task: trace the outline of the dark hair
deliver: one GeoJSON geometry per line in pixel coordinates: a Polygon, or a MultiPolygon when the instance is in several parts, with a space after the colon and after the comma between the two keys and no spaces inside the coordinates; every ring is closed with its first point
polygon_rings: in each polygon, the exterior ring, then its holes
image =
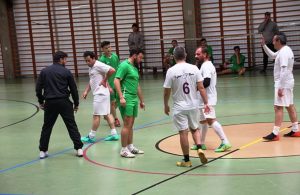
{"type": "Polygon", "coordinates": [[[264,16],[265,15],[271,16],[270,15],[272,14],[269,12],[265,12],[264,16]]]}
{"type": "Polygon", "coordinates": [[[240,47],[238,46],[234,46],[233,50],[239,49],[240,51],[240,47]]]}
{"type": "Polygon", "coordinates": [[[202,38],[201,37],[200,42],[205,41],[206,41],[206,38],[202,38]]]}
{"type": "Polygon", "coordinates": [[[134,49],[130,49],[129,52],[129,57],[131,57],[136,54],[137,55],[141,53],[143,54],[145,53],[141,50],[134,49]]]}
{"type": "Polygon", "coordinates": [[[170,42],[172,43],[174,42],[177,43],[177,39],[176,41],[175,39],[170,42]]]}
{"type": "Polygon", "coordinates": [[[139,28],[138,24],[137,23],[133,23],[132,25],[132,29],[134,27],[139,28]]]}
{"type": "Polygon", "coordinates": [[[173,52],[173,53],[175,60],[183,60],[187,57],[186,56],[185,48],[180,46],[176,46],[173,52]]]}
{"type": "Polygon", "coordinates": [[[90,51],[85,51],[83,55],[84,59],[85,58],[89,56],[91,56],[89,57],[93,59],[96,58],[96,56],[94,52],[90,51]]]}
{"type": "Polygon", "coordinates": [[[56,63],[60,61],[60,59],[62,59],[66,57],[68,57],[68,56],[65,52],[61,51],[57,51],[53,56],[53,62],[56,63]]]}
{"type": "Polygon", "coordinates": [[[283,45],[286,45],[287,43],[287,39],[285,33],[281,32],[279,32],[274,36],[276,36],[275,39],[277,41],[281,41],[279,42],[283,45]]]}
{"type": "Polygon", "coordinates": [[[101,48],[103,48],[105,46],[110,45],[110,42],[108,41],[105,41],[101,42],[101,48]]]}

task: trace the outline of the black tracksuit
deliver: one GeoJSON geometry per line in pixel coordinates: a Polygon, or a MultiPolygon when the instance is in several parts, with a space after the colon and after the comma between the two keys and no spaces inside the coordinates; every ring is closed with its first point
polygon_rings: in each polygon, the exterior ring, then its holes
{"type": "Polygon", "coordinates": [[[40,151],[48,151],[48,147],[52,129],[59,114],[62,118],[68,130],[70,138],[72,139],[74,145],[74,149],[81,149],[83,145],[80,139],[80,134],[74,117],[74,113],[73,103],[69,100],[70,92],[74,102],[74,106],[78,108],[79,102],[79,97],[77,87],[73,77],[72,73],[62,65],[57,63],[55,63],[47,67],[42,70],[37,81],[36,86],[36,95],[40,104],[44,104],[44,122],[40,138],[40,143],[39,147],[40,151]]]}

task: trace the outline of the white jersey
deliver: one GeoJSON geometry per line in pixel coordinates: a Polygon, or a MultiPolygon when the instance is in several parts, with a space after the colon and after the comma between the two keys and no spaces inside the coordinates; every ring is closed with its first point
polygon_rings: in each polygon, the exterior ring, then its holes
{"type": "MultiPolygon", "coordinates": [[[[206,89],[205,87],[206,91],[208,100],[208,105],[215,106],[217,103],[217,92],[216,88],[217,78],[216,70],[214,66],[211,61],[206,61],[201,65],[200,72],[203,79],[208,78],[210,78],[210,84],[206,89]]],[[[199,106],[202,108],[204,105],[203,101],[199,93],[198,97],[200,101],[199,102],[199,106]]]]}
{"type": "Polygon", "coordinates": [[[109,95],[110,93],[108,87],[100,86],[100,84],[108,71],[111,67],[97,60],[96,61],[92,68],[91,66],[89,69],[89,76],[90,80],[89,82],[93,95],[98,95],[100,94],[105,95],[109,95]]]}
{"type": "Polygon", "coordinates": [[[294,60],[294,56],[293,52],[289,46],[284,46],[277,52],[276,53],[277,55],[275,59],[274,70],[274,76],[275,88],[293,88],[294,86],[294,79],[292,71],[293,71],[294,60]],[[288,72],[284,78],[283,83],[280,83],[280,77],[281,67],[287,67],[287,70],[288,72]]]}
{"type": "Polygon", "coordinates": [[[197,94],[200,93],[197,89],[197,82],[199,82],[203,81],[203,79],[198,68],[194,65],[184,62],[175,65],[172,67],[168,69],[163,87],[166,88],[171,88],[172,91],[173,105],[174,114],[176,111],[180,111],[196,109],[198,108],[198,105],[197,94]]]}

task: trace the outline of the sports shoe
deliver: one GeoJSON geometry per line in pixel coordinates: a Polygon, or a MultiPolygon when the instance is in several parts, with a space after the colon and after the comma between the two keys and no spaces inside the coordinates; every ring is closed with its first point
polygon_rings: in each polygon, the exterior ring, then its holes
{"type": "MultiPolygon", "coordinates": [[[[205,144],[201,144],[201,149],[203,150],[207,150],[207,148],[205,144]]],[[[198,150],[197,145],[193,145],[190,149],[191,150],[197,150],[197,148],[198,150]]]]}
{"type": "Polygon", "coordinates": [[[82,149],[78,149],[76,155],[78,157],[83,157],[83,150],[82,149]]]}
{"type": "Polygon", "coordinates": [[[144,154],[144,151],[141,150],[136,148],[137,147],[133,147],[133,149],[129,151],[133,154],[144,154]]]}
{"type": "Polygon", "coordinates": [[[120,157],[129,158],[134,158],[135,156],[135,155],[131,153],[128,149],[123,150],[121,149],[120,155],[122,156],[120,157]]]}
{"type": "Polygon", "coordinates": [[[176,165],[179,167],[192,167],[192,165],[191,161],[186,161],[188,162],[182,161],[178,162],[176,162],[176,165]]]}
{"type": "Polygon", "coordinates": [[[224,144],[222,143],[216,150],[215,148],[215,152],[224,152],[232,147],[230,144],[224,144]]]}
{"type": "Polygon", "coordinates": [[[48,157],[48,151],[44,152],[45,151],[40,151],[39,157],[40,159],[44,159],[48,157]]]}
{"type": "Polygon", "coordinates": [[[115,120],[115,125],[116,127],[120,127],[121,126],[120,123],[119,119],[117,117],[115,120]]]}
{"type": "Polygon", "coordinates": [[[279,135],[275,135],[272,131],[270,134],[262,138],[268,141],[278,141],[279,139],[279,135]]]}
{"type": "Polygon", "coordinates": [[[119,135],[117,134],[113,135],[110,135],[105,138],[104,141],[115,141],[119,140],[119,135]]]}
{"type": "Polygon", "coordinates": [[[291,131],[288,133],[284,134],[284,137],[300,137],[300,131],[294,132],[295,131],[291,131]]]}
{"type": "Polygon", "coordinates": [[[81,141],[84,142],[88,143],[92,143],[96,142],[96,138],[94,137],[95,138],[90,138],[88,134],[86,137],[81,137],[81,141]]]}
{"type": "Polygon", "coordinates": [[[202,164],[206,164],[208,161],[203,151],[204,150],[198,149],[197,152],[199,157],[202,164]]]}

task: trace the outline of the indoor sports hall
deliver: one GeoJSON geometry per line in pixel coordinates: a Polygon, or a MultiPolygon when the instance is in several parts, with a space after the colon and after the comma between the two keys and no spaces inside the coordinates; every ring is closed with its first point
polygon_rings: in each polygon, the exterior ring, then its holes
{"type": "MultiPolygon", "coordinates": [[[[1,21],[0,38],[0,194],[13,195],[34,195],[121,194],[185,194],[244,195],[257,194],[290,195],[300,194],[300,138],[282,136],[290,131],[291,124],[288,113],[284,109],[284,121],[280,129],[279,141],[265,141],[262,137],[270,133],[274,125],[274,78],[273,73],[274,61],[269,58],[267,69],[263,71],[263,55],[258,27],[264,20],[265,12],[271,12],[271,18],[278,26],[280,32],[284,32],[287,37],[287,44],[293,51],[295,59],[293,71],[295,82],[293,90],[295,107],[299,116],[300,104],[300,22],[300,1],[294,0],[153,0],[88,0],[29,0],[1,0],[0,5],[1,21]],[[73,74],[80,97],[89,82],[88,67],[83,57],[83,52],[89,50],[101,56],[101,41],[110,41],[112,49],[120,58],[121,62],[128,58],[128,38],[133,23],[137,23],[144,36],[144,58],[139,75],[139,84],[144,95],[145,110],[139,109],[134,125],[133,134],[134,144],[145,152],[133,158],[124,158],[120,157],[121,141],[104,141],[110,130],[105,118],[101,118],[100,126],[96,134],[96,143],[84,143],[82,159],[77,156],[63,120],[59,117],[54,125],[49,146],[49,156],[43,160],[39,158],[39,141],[44,118],[44,111],[40,109],[35,89],[36,83],[42,69],[52,64],[52,54],[59,50],[68,53],[66,68],[73,74]],[[208,159],[207,164],[201,164],[195,150],[190,150],[191,167],[177,167],[175,163],[183,158],[178,131],[173,124],[172,117],[164,114],[163,86],[165,78],[165,57],[168,53],[172,40],[177,40],[179,45],[185,47],[187,55],[186,61],[195,65],[195,51],[204,37],[213,50],[213,63],[219,72],[224,62],[234,54],[233,46],[239,46],[242,54],[246,57],[245,64],[246,72],[242,75],[235,74],[218,75],[217,85],[218,101],[216,108],[216,115],[232,145],[231,149],[218,153],[214,151],[220,144],[220,140],[212,128],[208,128],[205,154],[208,159]]],[[[89,94],[86,99],[80,98],[79,110],[74,115],[81,136],[86,136],[91,129],[93,104],[93,95],[89,94]]],[[[123,124],[119,110],[116,111],[122,125],[116,129],[120,134],[123,124]]],[[[189,145],[193,146],[193,139],[189,133],[189,145]]],[[[172,107],[172,97],[168,103],[172,107]]]]}

